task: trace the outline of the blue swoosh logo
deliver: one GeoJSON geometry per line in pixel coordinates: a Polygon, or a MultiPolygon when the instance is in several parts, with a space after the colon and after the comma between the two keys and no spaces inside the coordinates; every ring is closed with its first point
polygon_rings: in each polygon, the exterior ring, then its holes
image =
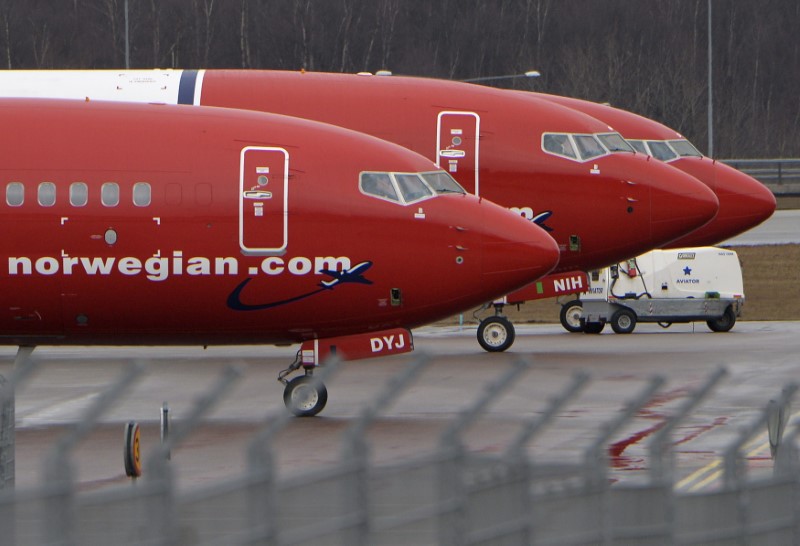
{"type": "Polygon", "coordinates": [[[553,212],[551,211],[545,211],[535,216],[531,221],[536,224],[543,229],[548,232],[552,232],[554,230],[544,223],[552,216],[553,212]]]}
{"type": "Polygon", "coordinates": [[[230,293],[227,299],[227,307],[237,311],[253,311],[273,308],[296,302],[323,292],[333,290],[337,285],[351,283],[369,285],[373,282],[363,277],[363,273],[372,266],[372,261],[365,261],[341,273],[329,270],[324,270],[320,272],[332,277],[332,280],[320,282],[318,289],[291,298],[258,304],[248,304],[241,301],[241,295],[244,289],[252,279],[252,277],[245,279],[230,293]]]}

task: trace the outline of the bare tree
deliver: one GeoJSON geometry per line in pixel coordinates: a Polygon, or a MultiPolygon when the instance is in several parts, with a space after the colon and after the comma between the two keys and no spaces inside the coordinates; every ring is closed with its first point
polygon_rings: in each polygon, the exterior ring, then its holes
{"type": "Polygon", "coordinates": [[[8,69],[12,69],[12,49],[11,26],[11,22],[14,16],[14,4],[7,0],[3,0],[0,3],[0,25],[2,32],[5,51],[4,57],[6,66],[8,69]]]}

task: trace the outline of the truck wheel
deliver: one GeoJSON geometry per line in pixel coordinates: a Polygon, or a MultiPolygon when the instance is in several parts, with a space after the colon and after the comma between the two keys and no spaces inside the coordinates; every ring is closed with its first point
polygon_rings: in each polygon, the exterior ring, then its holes
{"type": "Polygon", "coordinates": [[[580,321],[583,313],[581,300],[572,300],[562,306],[560,313],[560,321],[563,327],[569,332],[574,333],[578,333],[583,331],[580,321]]]}
{"type": "Polygon", "coordinates": [[[707,322],[708,327],[714,332],[727,332],[732,329],[736,321],[736,315],[731,306],[728,306],[722,316],[718,318],[709,320],[707,322]]]}
{"type": "Polygon", "coordinates": [[[515,337],[515,330],[513,325],[509,320],[502,316],[492,316],[482,321],[478,327],[477,336],[478,341],[482,348],[489,352],[501,352],[506,350],[513,344],[515,337]]]}
{"type": "Polygon", "coordinates": [[[627,309],[619,309],[611,316],[611,326],[615,333],[620,334],[629,334],[635,329],[636,323],[636,317],[634,313],[627,309]]]}
{"type": "Polygon", "coordinates": [[[587,334],[600,334],[604,328],[605,324],[604,322],[585,322],[582,331],[587,334]]]}

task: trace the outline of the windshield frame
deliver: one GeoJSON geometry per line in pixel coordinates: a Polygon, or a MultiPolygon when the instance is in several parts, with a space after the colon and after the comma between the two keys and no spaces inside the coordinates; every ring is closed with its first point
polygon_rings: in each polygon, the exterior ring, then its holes
{"type": "Polygon", "coordinates": [[[576,133],[554,132],[543,132],[541,136],[541,149],[544,153],[579,163],[586,163],[612,154],[599,138],[598,135],[608,133],[576,133]],[[590,151],[582,144],[589,139],[597,145],[597,153],[590,151]],[[563,147],[561,151],[554,148],[553,144],[563,147]],[[553,137],[563,137],[561,141],[555,141],[553,137]],[[568,151],[563,144],[568,144],[570,149],[568,151]]]}
{"type": "Polygon", "coordinates": [[[363,171],[359,173],[358,189],[362,195],[402,206],[407,206],[444,195],[467,195],[467,191],[448,173],[442,169],[429,171],[409,172],[363,171]],[[437,189],[433,184],[426,179],[426,175],[444,175],[452,182],[451,186],[437,189]],[[406,177],[418,182],[421,189],[425,190],[424,194],[411,197],[417,192],[413,192],[400,181],[406,177]],[[365,183],[378,180],[384,183],[379,187],[376,183],[374,188],[365,188],[365,183]]]}

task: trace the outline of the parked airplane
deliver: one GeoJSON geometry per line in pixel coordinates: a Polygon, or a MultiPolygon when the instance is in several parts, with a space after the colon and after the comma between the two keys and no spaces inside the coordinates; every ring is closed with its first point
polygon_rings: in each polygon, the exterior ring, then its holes
{"type": "Polygon", "coordinates": [[[451,81],[407,77],[250,70],[125,71],[0,71],[0,96],[49,97],[207,105],[279,113],[339,125],[394,142],[432,159],[470,192],[507,206],[546,229],[558,242],[562,253],[558,271],[584,270],[606,265],[663,245],[710,221],[716,213],[718,199],[695,179],[662,164],[628,154],[611,154],[608,149],[619,137],[596,119],[543,100],[536,103],[500,90],[451,81]]]}
{"type": "Polygon", "coordinates": [[[695,177],[715,192],[719,201],[719,211],[713,220],[692,232],[664,246],[670,248],[713,246],[748,230],[768,219],[777,207],[775,197],[769,189],[757,180],[725,164],[702,155],[686,138],[663,124],[633,113],[606,105],[573,98],[536,93],[532,95],[581,111],[610,125],[624,137],[638,152],[657,158],[695,177]]]}
{"type": "MultiPolygon", "coordinates": [[[[632,153],[612,153],[622,139],[605,124],[576,111],[542,100],[538,102],[503,91],[464,83],[431,79],[275,71],[213,70],[139,71],[0,71],[0,96],[34,96],[209,105],[274,112],[331,123],[383,138],[425,155],[449,172],[467,190],[508,207],[547,230],[558,243],[561,253],[558,272],[584,271],[615,263],[661,246],[707,223],[716,213],[718,201],[711,191],[692,177],[666,165],[632,153]]],[[[513,325],[500,315],[483,320],[478,331],[478,339],[493,350],[504,350],[513,340],[513,325]]]]}
{"type": "Polygon", "coordinates": [[[304,343],[296,362],[281,374],[288,408],[298,414],[313,415],[323,408],[328,392],[309,378],[322,355],[338,350],[351,358],[411,351],[414,345],[408,329],[468,309],[547,274],[557,263],[559,250],[544,230],[487,200],[468,195],[447,173],[408,149],[359,133],[310,121],[242,110],[70,100],[0,99],[0,147],[3,151],[0,260],[0,342],[19,346],[52,345],[304,343]],[[306,373],[289,381],[287,375],[302,368],[306,373]]]}

